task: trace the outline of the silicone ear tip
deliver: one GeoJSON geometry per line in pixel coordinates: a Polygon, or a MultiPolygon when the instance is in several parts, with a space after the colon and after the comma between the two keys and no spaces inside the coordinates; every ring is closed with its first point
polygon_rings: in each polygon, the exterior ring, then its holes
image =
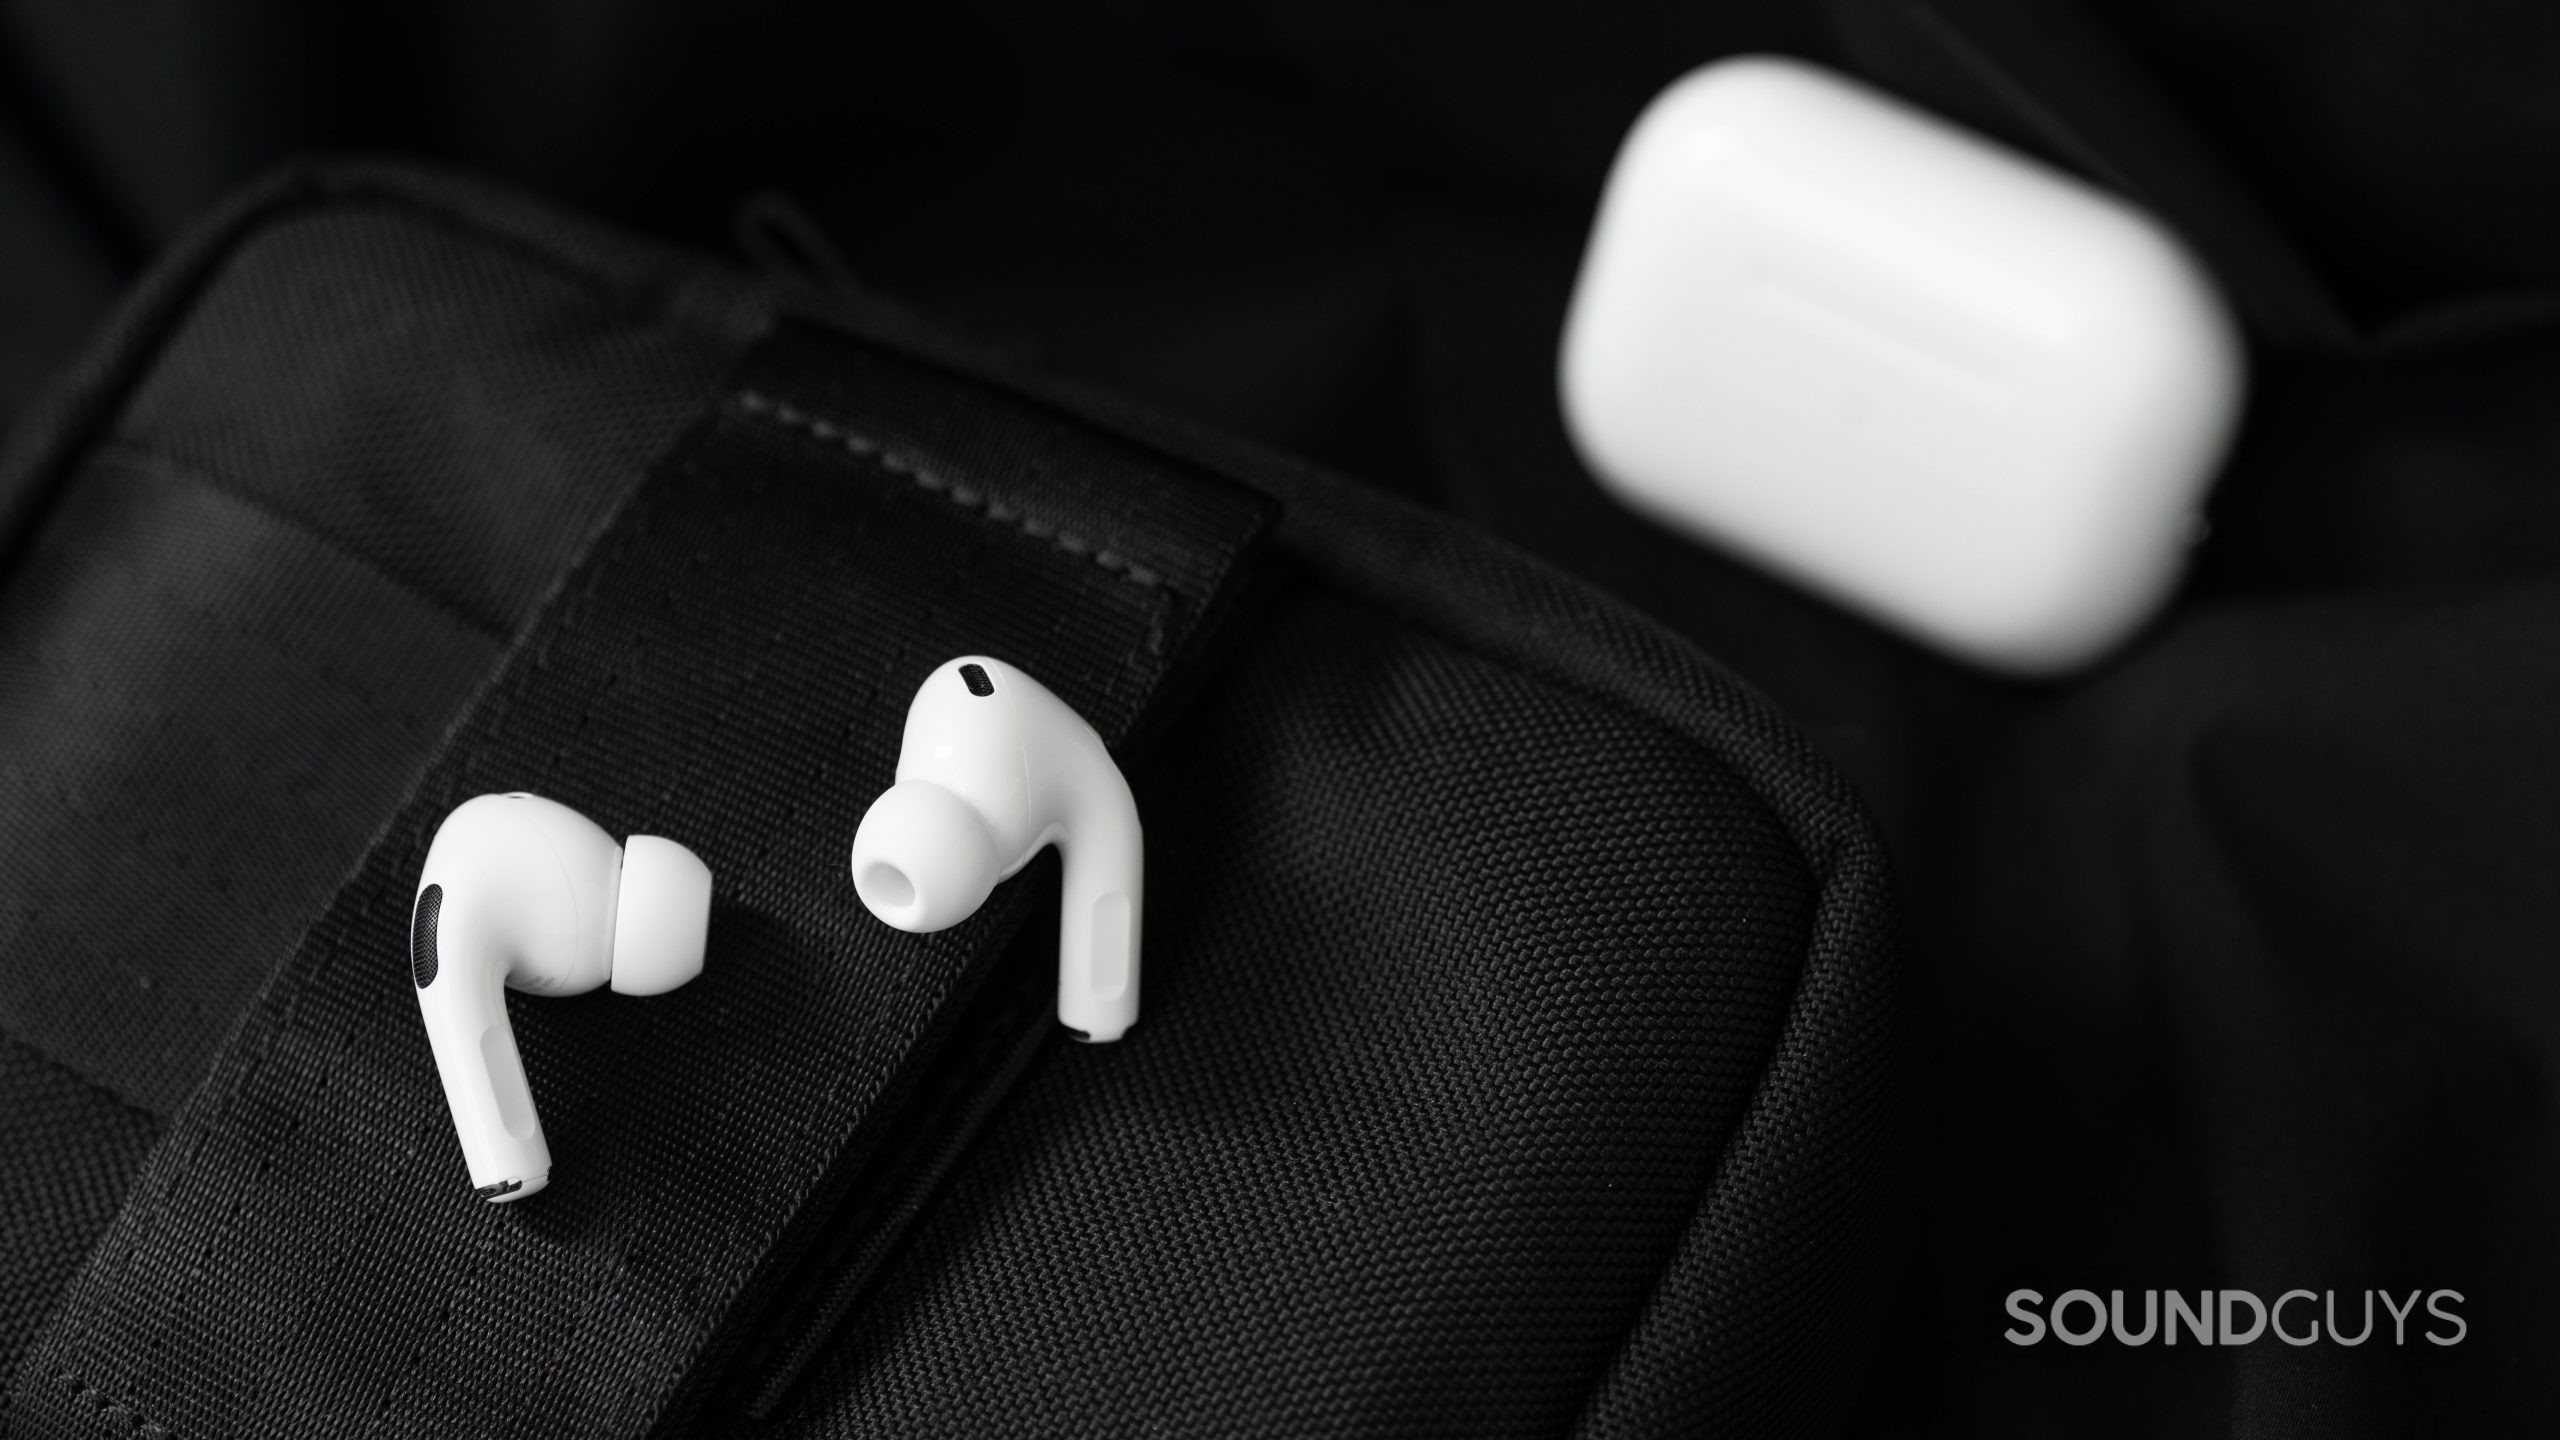
{"type": "Polygon", "coordinates": [[[706,943],[712,881],[707,865],[682,845],[657,836],[634,836],[624,845],[610,983],[616,993],[644,996],[665,993],[686,983],[701,973],[706,943]]]}
{"type": "Polygon", "coordinates": [[[1001,862],[985,823],[965,800],[936,784],[909,780],[892,786],[866,811],[852,846],[850,869],[859,894],[867,908],[884,923],[911,932],[939,931],[970,917],[985,902],[999,876],[1001,862]]]}

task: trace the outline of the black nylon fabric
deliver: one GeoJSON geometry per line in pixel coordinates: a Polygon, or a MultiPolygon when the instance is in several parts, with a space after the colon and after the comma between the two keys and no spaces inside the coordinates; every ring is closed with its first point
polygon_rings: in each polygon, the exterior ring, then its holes
{"type": "MultiPolygon", "coordinates": [[[[1326,475],[957,353],[892,310],[815,305],[821,318],[1000,381],[960,386],[872,348],[786,331],[592,555],[219,1061],[15,1383],[13,1433],[74,1433],[103,1423],[176,1434],[681,1428],[701,1385],[754,1386],[722,1367],[794,1349],[753,1311],[809,1240],[803,1220],[855,1186],[875,1129],[907,1105],[883,1048],[923,1057],[1005,939],[1003,914],[921,946],[941,967],[894,978],[947,996],[890,1019],[877,985],[833,968],[878,939],[841,882],[841,846],[892,755],[907,662],[985,643],[930,633],[975,615],[1079,660],[1089,715],[1127,718],[1199,631],[1230,503],[1163,454],[1278,494],[1297,586],[1138,780],[1155,841],[1149,1020],[1121,1047],[972,1048],[1023,1086],[831,1343],[786,1424],[831,1433],[867,1417],[1103,1432],[1157,1418],[1277,1435],[1322,1423],[1685,1434],[1701,1423],[1815,1434],[1843,1410],[1870,1343],[1901,1232],[1908,1044],[1880,855],[1845,791],[1765,705],[1692,651],[1556,573],[1326,475]],[[764,889],[720,896],[706,977],[673,997],[522,1003],[513,1011],[562,1174],[535,1206],[468,1202],[406,985],[407,888],[433,822],[460,795],[519,783],[582,805],[610,828],[672,832],[764,889]],[[761,1112],[809,1156],[837,1124],[836,1160],[757,1186],[773,1144],[643,1122],[708,1100],[761,1112]],[[1014,1260],[1139,1304],[1029,1289],[1014,1260]],[[800,1033],[824,1066],[775,1064],[770,1039],[800,1033]],[[708,1078],[631,1060],[724,1052],[708,1078]],[[1061,580],[1055,595],[978,583],[993,573],[1061,580]],[[1045,1115],[1113,1160],[1064,1156],[1045,1115]]],[[[286,182],[373,206],[329,243],[356,244],[385,220],[678,294],[692,276],[494,197],[362,173],[286,182]]],[[[1055,905],[1044,866],[1007,888],[1014,917],[1055,905]]],[[[1013,954],[1046,960],[1045,920],[1014,931],[1013,954]]],[[[337,451],[316,446],[278,464],[333,473],[337,451]]]]}
{"type": "Polygon", "coordinates": [[[0,594],[0,742],[12,759],[0,785],[0,1028],[154,1115],[175,1113],[251,992],[298,941],[497,656],[499,642],[243,496],[137,449],[105,448],[73,480],[0,594]]]}
{"type": "Polygon", "coordinates": [[[1717,1163],[1717,1173],[1642,1311],[1588,1398],[1578,1424],[1596,1434],[1681,1436],[1728,1427],[1751,1433],[1827,1433],[1849,1407],[1905,1257],[1925,1089],[1908,1018],[1911,999],[1882,851],[1840,778],[1756,693],[1663,629],[1642,622],[1582,584],[1389,499],[1207,433],[1182,440],[1190,452],[1246,467],[1286,500],[1282,542],[1328,585],[1458,646],[1660,726],[1713,754],[1749,787],[1810,871],[1818,894],[1798,985],[1757,1090],[1717,1163]]]}
{"type": "Polygon", "coordinates": [[[21,1043],[0,1034],[0,1176],[0,1363],[13,1366],[117,1209],[130,1176],[161,1129],[161,1119],[126,1104],[21,1043]]]}
{"type": "MultiPolygon", "coordinates": [[[[1492,139],[1547,58],[1518,32],[1463,95],[1426,88],[1427,60],[1378,61],[1371,93],[1448,95],[1431,119],[1500,161],[1471,204],[1433,206],[1414,241],[1422,402],[1444,503],[1640,604],[1770,691],[1850,774],[1886,831],[1949,1057],[1922,1267],[1891,1325],[1895,1351],[1870,1384],[1859,1434],[2544,1434],[2560,1423],[2552,1350],[2551,1117],[2518,1078],[2554,1065],[2547,967],[2517,958],[2547,926],[2552,782],[2546,672],[2553,622],[2538,598],[2560,554],[2554,480],[2555,223],[2544,84],[2556,38],[2548,8],[2491,1],[2416,7],[2124,0],[1833,0],[1829,34],[1787,44],[2140,201],[2201,250],[2253,329],[2248,427],[2219,484],[2197,575],[2162,621],[2108,665],[2059,685],[2017,685],[1981,676],[1632,517],[1603,494],[1568,447],[1555,403],[1554,347],[1606,155],[1585,156],[1571,203],[1499,209],[1488,198],[1558,176],[1551,156],[1492,139]],[[2456,1290],[2473,1322],[2460,1344],[2336,1346],[2011,1345],[2010,1290],[2155,1289],[2335,1290],[2348,1335],[2365,1290],[2456,1290]]],[[[1557,107],[1630,120],[1650,91],[1637,82],[1557,96],[1557,107]]],[[[1727,50],[1720,42],[1667,57],[1657,80],[1727,50]]]]}
{"type": "Polygon", "coordinates": [[[835,409],[806,412],[814,339],[794,336],[759,352],[728,402],[659,467],[524,641],[375,848],[216,1060],[15,1384],[12,1434],[80,1433],[110,1411],[179,1433],[469,1433],[642,1433],[683,1402],[788,1264],[804,1207],[854,1166],[962,1000],[1041,891],[1011,885],[962,927],[914,938],[870,921],[842,874],[841,848],[894,765],[905,699],[930,668],[957,650],[1020,656],[1108,738],[1125,734],[1208,617],[1221,580],[1266,522],[1267,501],[1079,431],[945,378],[871,363],[858,396],[813,382],[835,409]],[[513,1022],[556,1158],[540,1209],[483,1206],[464,1183],[410,987],[403,948],[416,869],[438,821],[467,795],[517,788],[560,798],[610,829],[681,836],[720,877],[705,978],[656,1004],[518,1004],[513,1022]],[[1033,505],[1016,497],[1044,469],[1067,477],[1033,505]],[[1119,511],[1077,503],[1100,472],[1119,511]],[[932,415],[946,433],[917,434],[910,416],[932,415]]]}
{"type": "Polygon", "coordinates": [[[711,389],[736,342],[698,322],[670,323],[676,302],[661,294],[633,294],[610,278],[419,222],[413,208],[395,212],[352,199],[265,230],[233,254],[116,422],[117,439],[221,479],[242,495],[378,568],[408,589],[494,636],[512,635],[711,389]]]}
{"type": "Polygon", "coordinates": [[[50,447],[45,425],[21,429],[0,486],[0,882],[0,1038],[14,1057],[0,1124],[26,1126],[5,1146],[8,1323],[0,1326],[0,1367],[13,1375],[40,1319],[106,1225],[143,1148],[201,1078],[249,997],[287,955],[380,829],[556,570],[705,391],[726,344],[703,325],[655,325],[667,303],[619,271],[490,264],[413,204],[406,225],[355,212],[274,227],[202,264],[220,278],[204,310],[186,309],[203,275],[184,257],[136,305],[93,363],[100,393],[139,396],[75,446],[50,447]],[[471,614],[409,582],[442,575],[482,602],[471,614]],[[576,446],[540,442],[563,420],[582,427],[576,446]],[[451,529],[456,522],[505,531],[504,547],[451,529]],[[444,503],[465,482],[485,498],[463,511],[444,503]],[[74,1074],[96,1093],[71,1099],[74,1074]]]}
{"type": "Polygon", "coordinates": [[[597,271],[527,263],[418,218],[398,224],[351,204],[273,225],[223,255],[205,302],[138,358],[130,401],[62,476],[0,594],[0,796],[0,1027],[156,1114],[174,1113],[247,998],[310,924],[555,576],[708,388],[729,343],[700,325],[664,323],[669,302],[597,271]]]}
{"type": "MultiPolygon", "coordinates": [[[[2512,1435],[2560,1430],[2545,1330],[2508,1324],[2558,1287],[2527,1178],[2553,1127],[2519,1080],[2555,1065],[2532,951],[2560,850],[2529,815],[2548,763],[2539,665],[2554,636],[2523,581],[2560,563],[2551,296],[2560,290],[2560,109],[2548,104],[2560,30],[2541,0],[1729,0],[1542,5],[977,0],[901,8],[659,0],[638,9],[541,0],[374,9],[218,0],[191,6],[0,5],[1,336],[16,377],[36,376],[178,223],[276,159],[304,147],[389,147],[507,175],[650,232],[720,245],[746,196],[786,189],[869,282],[1059,369],[1336,466],[1484,525],[1633,603],[1766,690],[1850,774],[1888,833],[1961,1092],[1944,1110],[1927,1277],[1893,1325],[1900,1361],[1870,1386],[1876,1434],[2286,1434],[2307,1425],[2512,1435]],[[1555,329],[1612,148],[1648,97],[1695,63],[1769,49],[1830,63],[2140,200],[2202,249],[2253,327],[2251,431],[2222,484],[2196,584],[2122,663],[2057,689],[1993,683],[1634,519],[1606,500],[1564,444],[1554,401],[1555,329]],[[2207,1285],[2287,1271],[2303,1283],[2504,1290],[2455,1362],[2426,1352],[2012,1348],[1996,1296],[2011,1284],[2207,1285]],[[2459,761],[2496,775],[2516,805],[2398,809],[2378,833],[2346,801],[2459,761]],[[2275,794],[2218,761],[2240,716],[2255,730],[2245,754],[2334,760],[2330,777],[2275,794]],[[2296,1079],[2392,1075],[2373,1124],[2336,1124],[2335,1090],[2296,1079]],[[2248,864],[2232,863],[2208,811],[2246,815],[2248,864]],[[2447,904],[2445,875],[2512,880],[2447,904]]],[[[1344,527],[1307,526],[1298,559],[1350,587],[1352,549],[1411,565],[1401,521],[1310,479],[1289,518],[1340,507],[1344,527]]],[[[1684,659],[1597,621],[1568,642],[1684,687],[1703,716],[1735,714],[1684,659]]],[[[1478,608],[1553,628],[1588,597],[1524,615],[1500,606],[1522,572],[1468,544],[1478,608]]],[[[1286,468],[1248,446],[1196,439],[1277,488],[1286,468]]],[[[1499,650],[1503,623],[1442,619],[1499,650]]]]}
{"type": "MultiPolygon", "coordinates": [[[[1809,873],[1767,811],[1719,761],[1667,728],[1516,672],[1337,598],[1302,592],[1279,605],[1142,782],[1152,850],[1150,1018],[1145,1043],[1055,1050],[1032,1075],[871,1303],[785,1435],[1532,1435],[1566,1429],[1651,1294],[1758,1082],[1799,981],[1815,897],[1809,873]]],[[[1774,1415],[1736,1408],[1722,1418],[1765,1425],[1774,1415]]]]}

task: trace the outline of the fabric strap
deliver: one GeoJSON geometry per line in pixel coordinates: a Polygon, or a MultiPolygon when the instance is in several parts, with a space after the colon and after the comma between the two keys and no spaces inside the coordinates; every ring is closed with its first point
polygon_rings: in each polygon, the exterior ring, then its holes
{"type": "Polygon", "coordinates": [[[1119,750],[1163,723],[1237,604],[1271,501],[1000,392],[831,333],[787,326],[752,351],[719,404],[655,469],[553,595],[393,822],[220,1052],[16,1379],[9,1435],[199,1435],[637,1435],[686,1417],[729,1360],[772,1343],[773,1303],[818,1235],[846,1249],[834,1212],[882,1185],[865,1167],[915,1149],[900,1120],[940,1054],[1006,1053],[996,1039],[959,1032],[997,1012],[971,1001],[1008,945],[1045,946],[1055,907],[1054,868],[1034,866],[952,931],[907,936],[871,919],[843,871],[851,834],[893,769],[908,697],[934,664],[972,650],[1008,658],[1046,681],[1119,750]],[[708,961],[698,981],[665,997],[514,998],[510,1011],[556,1164],[546,1195],[498,1207],[471,1196],[409,982],[405,940],[418,865],[443,815],[472,794],[532,790],[582,810],[616,835],[663,833],[696,849],[716,875],[708,961]]]}

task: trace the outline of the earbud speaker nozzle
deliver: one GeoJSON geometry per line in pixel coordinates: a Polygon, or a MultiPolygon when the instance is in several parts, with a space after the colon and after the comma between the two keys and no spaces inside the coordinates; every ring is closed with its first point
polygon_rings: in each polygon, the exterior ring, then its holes
{"type": "Polygon", "coordinates": [[[928,781],[907,781],[896,784],[875,801],[860,824],[851,850],[851,872],[863,903],[884,923],[914,933],[945,929],[976,913],[999,878],[1003,863],[984,821],[958,794],[928,781]]]}
{"type": "Polygon", "coordinates": [[[630,836],[623,851],[610,984],[615,993],[638,996],[655,995],[677,988],[701,974],[710,908],[711,875],[705,863],[684,846],[658,836],[630,836]]]}

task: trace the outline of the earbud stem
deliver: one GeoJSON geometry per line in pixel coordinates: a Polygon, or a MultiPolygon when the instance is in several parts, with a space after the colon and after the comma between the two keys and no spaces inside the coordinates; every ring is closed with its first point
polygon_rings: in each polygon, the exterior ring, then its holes
{"type": "Polygon", "coordinates": [[[489,1200],[517,1200],[540,1191],[547,1183],[551,1158],[507,1015],[500,970],[464,950],[478,941],[470,935],[469,914],[456,915],[449,909],[446,916],[447,954],[444,975],[419,994],[438,1071],[462,1147],[473,1189],[489,1200]]]}
{"type": "Polygon", "coordinates": [[[1071,838],[1061,844],[1063,864],[1060,928],[1058,1013],[1061,1023],[1089,1042],[1118,1041],[1137,1018],[1139,1001],[1139,958],[1143,909],[1143,838],[1136,810],[1125,785],[1094,786],[1071,828],[1071,838]]]}

